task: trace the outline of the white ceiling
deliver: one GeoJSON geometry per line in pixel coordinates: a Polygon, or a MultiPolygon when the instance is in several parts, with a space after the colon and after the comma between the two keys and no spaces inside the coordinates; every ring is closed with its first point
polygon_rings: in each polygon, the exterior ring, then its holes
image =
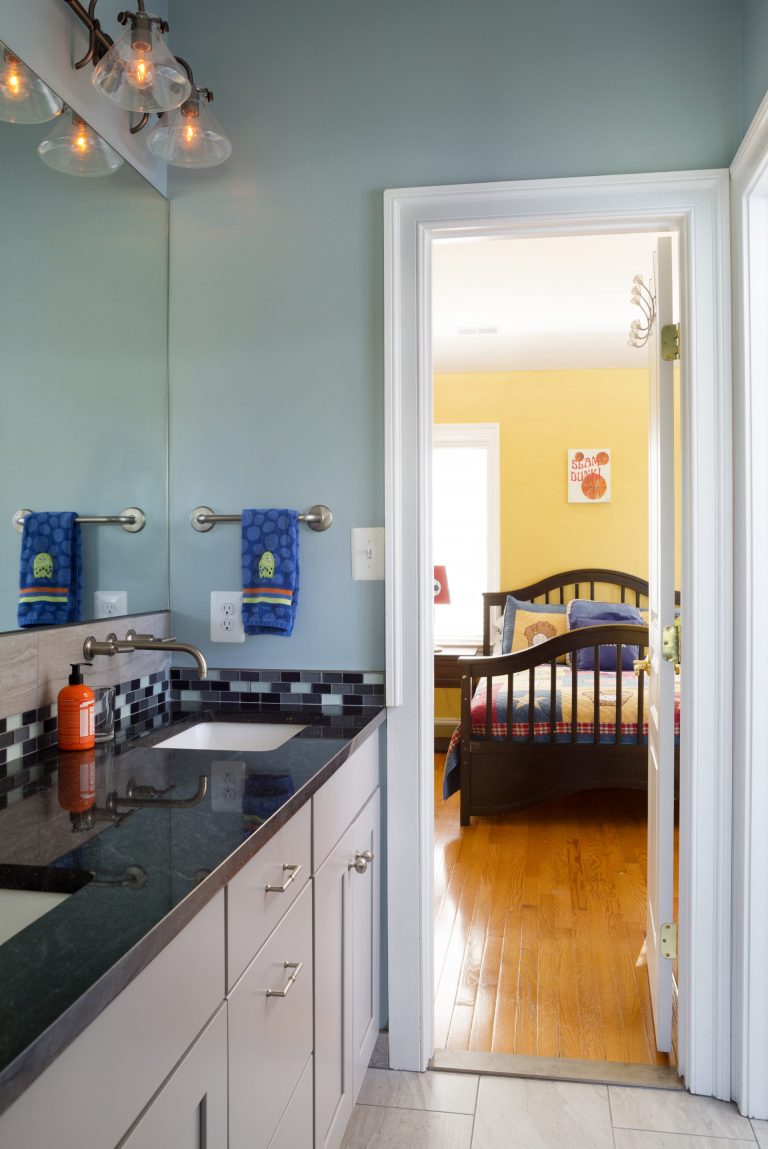
{"type": "Polygon", "coordinates": [[[443,240],[433,247],[433,362],[435,372],[457,372],[629,367],[646,367],[647,351],[626,346],[630,324],[642,314],[629,300],[633,276],[639,272],[649,281],[655,235],[645,234],[526,238],[515,237],[443,240]],[[493,333],[482,332],[482,328],[497,328],[493,333]]]}

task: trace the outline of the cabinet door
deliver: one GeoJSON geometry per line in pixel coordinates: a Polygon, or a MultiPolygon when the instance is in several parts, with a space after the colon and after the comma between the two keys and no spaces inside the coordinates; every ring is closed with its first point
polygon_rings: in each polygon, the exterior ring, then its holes
{"type": "MultiPolygon", "coordinates": [[[[307,885],[240,979],[228,999],[229,1043],[229,1098],[230,1112],[229,1149],[266,1149],[280,1122],[312,1052],[312,990],[313,972],[311,891],[307,885]]],[[[310,1149],[309,1145],[297,1145],[295,1149],[310,1149]]]]}
{"type": "Polygon", "coordinates": [[[224,1149],[227,1143],[227,1028],[226,1005],[222,1005],[212,1020],[183,1059],[128,1136],[120,1142],[119,1149],[208,1149],[224,1149]]]}
{"type": "Polygon", "coordinates": [[[379,795],[377,790],[320,868],[314,879],[315,915],[315,1149],[336,1149],[340,1145],[378,1032],[379,897],[379,795]],[[357,854],[369,850],[374,856],[361,873],[354,867],[357,854]]]}

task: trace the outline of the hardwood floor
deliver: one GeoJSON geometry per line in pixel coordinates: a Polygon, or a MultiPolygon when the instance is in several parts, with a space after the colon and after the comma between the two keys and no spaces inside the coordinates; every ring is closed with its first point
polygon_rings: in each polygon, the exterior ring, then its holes
{"type": "Polygon", "coordinates": [[[646,860],[646,795],[630,791],[595,791],[562,799],[509,815],[475,819],[470,827],[459,827],[459,794],[444,802],[441,795],[443,755],[435,756],[435,1048],[666,1065],[669,1059],[655,1049],[644,945],[646,860]]]}

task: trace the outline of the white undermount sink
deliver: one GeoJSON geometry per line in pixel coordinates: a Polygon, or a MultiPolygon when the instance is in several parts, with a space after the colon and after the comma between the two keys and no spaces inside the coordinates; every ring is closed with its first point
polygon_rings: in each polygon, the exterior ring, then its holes
{"type": "Polygon", "coordinates": [[[305,729],[306,725],[278,723],[243,723],[206,721],[199,723],[157,744],[154,748],[191,749],[215,751],[269,751],[277,749],[305,729]]]}

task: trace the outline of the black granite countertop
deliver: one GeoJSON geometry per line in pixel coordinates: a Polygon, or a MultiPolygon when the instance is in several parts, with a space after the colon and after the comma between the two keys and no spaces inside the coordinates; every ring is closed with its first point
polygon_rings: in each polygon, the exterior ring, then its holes
{"type": "Polygon", "coordinates": [[[43,779],[35,793],[0,813],[0,868],[41,866],[93,875],[80,889],[0,946],[0,1114],[200,910],[383,722],[386,711],[370,708],[364,716],[329,714],[308,717],[305,712],[253,715],[210,707],[179,714],[160,730],[81,753],[49,751],[40,757],[43,779]],[[255,752],[160,748],[155,744],[203,720],[256,723],[295,722],[307,727],[276,750],[255,752]],[[181,800],[197,793],[201,775],[209,782],[206,797],[190,808],[118,808],[118,822],[107,811],[108,793],[126,794],[130,781],[181,800]],[[234,772],[246,778],[245,798],[225,799],[216,775],[227,767],[212,763],[239,763],[234,772]],[[95,760],[95,811],[84,812],[80,784],[95,760]]]}

